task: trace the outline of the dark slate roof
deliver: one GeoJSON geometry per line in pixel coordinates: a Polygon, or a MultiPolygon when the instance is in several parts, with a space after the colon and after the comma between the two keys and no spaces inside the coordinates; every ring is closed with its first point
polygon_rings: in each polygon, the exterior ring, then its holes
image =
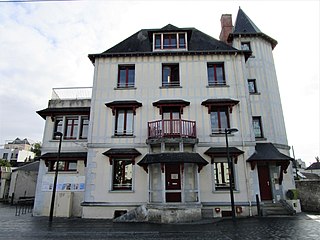
{"type": "Polygon", "coordinates": [[[39,168],[39,161],[35,161],[35,162],[28,163],[22,166],[17,168],[18,169],[12,170],[15,171],[34,171],[38,172],[39,168]]]}
{"type": "Polygon", "coordinates": [[[202,102],[201,105],[206,106],[214,105],[219,106],[233,106],[238,104],[239,102],[239,100],[232,99],[228,98],[218,98],[216,99],[208,99],[202,102]]]}
{"type": "Polygon", "coordinates": [[[7,143],[10,144],[25,144],[30,145],[29,141],[25,138],[26,139],[21,140],[21,139],[17,137],[14,141],[7,143]]]}
{"type": "Polygon", "coordinates": [[[301,172],[302,175],[307,179],[319,179],[320,181],[320,176],[319,175],[315,173],[301,172]]]}
{"type": "Polygon", "coordinates": [[[195,163],[201,165],[206,165],[209,163],[197,153],[178,152],[180,153],[164,153],[150,154],[146,154],[143,158],[143,159],[137,164],[141,166],[146,165],[158,163],[168,163],[166,164],[175,163],[195,163]]]}
{"type": "Polygon", "coordinates": [[[249,162],[256,161],[290,161],[294,159],[282,153],[271,143],[257,143],[255,147],[255,153],[251,156],[249,157],[247,161],[249,162]]]}
{"type": "MultiPolygon", "coordinates": [[[[205,152],[203,153],[210,156],[225,156],[227,155],[227,151],[226,147],[211,147],[205,152]]],[[[245,152],[235,147],[229,147],[229,151],[230,155],[235,156],[241,155],[245,152]]]]}
{"type": "Polygon", "coordinates": [[[162,28],[158,29],[143,29],[137,32],[113,47],[99,54],[89,54],[88,56],[90,60],[94,63],[96,57],[111,57],[115,56],[128,55],[168,55],[197,54],[201,53],[206,54],[210,54],[214,53],[219,54],[225,54],[244,53],[244,52],[234,48],[221,41],[218,40],[202,32],[195,28],[179,28],[170,24],[162,28]],[[152,34],[156,32],[187,32],[188,38],[187,40],[188,44],[188,51],[152,51],[152,34]]]}
{"type": "Polygon", "coordinates": [[[262,32],[254,23],[244,12],[241,8],[239,8],[234,28],[232,35],[231,33],[228,40],[232,40],[234,37],[243,36],[259,36],[271,43],[273,49],[277,45],[277,41],[262,32]]]}
{"type": "Polygon", "coordinates": [[[116,156],[138,156],[142,154],[134,148],[112,148],[103,153],[103,155],[105,155],[109,157],[116,156]]]}
{"type": "Polygon", "coordinates": [[[320,171],[320,162],[316,162],[314,163],[312,163],[308,168],[307,166],[306,170],[315,170],[319,169],[320,171]]]}
{"type": "MultiPolygon", "coordinates": [[[[87,158],[87,152],[61,152],[60,155],[60,159],[63,160],[86,160],[87,158]]],[[[49,152],[40,156],[41,159],[46,160],[53,160],[53,161],[57,160],[58,153],[56,152],[49,152]]]]}
{"type": "Polygon", "coordinates": [[[67,115],[81,114],[85,115],[89,115],[90,111],[90,107],[67,107],[63,108],[47,108],[36,112],[44,119],[48,116],[67,115]]]}

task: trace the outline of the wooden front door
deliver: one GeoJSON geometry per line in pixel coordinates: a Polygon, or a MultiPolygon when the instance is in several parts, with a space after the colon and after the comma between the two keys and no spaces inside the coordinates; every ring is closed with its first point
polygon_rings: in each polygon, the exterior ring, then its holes
{"type": "Polygon", "coordinates": [[[166,164],[165,166],[166,186],[166,202],[181,202],[181,178],[180,165],[178,164],[166,164]],[[175,192],[170,192],[170,191],[174,191],[175,192]]]}
{"type": "Polygon", "coordinates": [[[261,200],[272,200],[271,182],[270,181],[269,168],[267,165],[263,166],[259,166],[258,164],[258,171],[259,183],[261,200]]]}

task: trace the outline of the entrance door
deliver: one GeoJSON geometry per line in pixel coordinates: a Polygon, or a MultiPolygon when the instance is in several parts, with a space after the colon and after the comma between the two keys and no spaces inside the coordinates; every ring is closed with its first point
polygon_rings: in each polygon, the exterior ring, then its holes
{"type": "Polygon", "coordinates": [[[166,192],[166,202],[181,202],[181,180],[180,165],[178,164],[166,164],[165,166],[166,186],[166,190],[169,191],[176,191],[174,192],[166,192]]]}
{"type": "Polygon", "coordinates": [[[263,166],[259,166],[258,164],[258,169],[259,183],[261,200],[272,200],[271,184],[270,179],[269,172],[269,168],[267,165],[263,166]]]}

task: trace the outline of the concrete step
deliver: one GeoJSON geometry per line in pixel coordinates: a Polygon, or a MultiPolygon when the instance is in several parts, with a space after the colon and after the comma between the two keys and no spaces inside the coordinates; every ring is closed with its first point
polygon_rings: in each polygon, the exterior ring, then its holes
{"type": "Polygon", "coordinates": [[[292,212],[290,211],[286,208],[279,202],[275,203],[263,203],[262,206],[262,212],[263,216],[274,215],[292,215],[292,212]]]}

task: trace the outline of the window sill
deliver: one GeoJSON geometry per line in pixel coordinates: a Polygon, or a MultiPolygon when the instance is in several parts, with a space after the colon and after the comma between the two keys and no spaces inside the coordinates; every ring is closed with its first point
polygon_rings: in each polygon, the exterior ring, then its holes
{"type": "Polygon", "coordinates": [[[223,88],[226,87],[230,87],[230,85],[222,84],[218,84],[214,85],[207,85],[206,88],[221,88],[219,87],[223,88]]]}
{"type": "Polygon", "coordinates": [[[110,137],[115,138],[134,138],[137,136],[133,135],[113,135],[110,137]]]}
{"type": "MultiPolygon", "coordinates": [[[[224,194],[229,193],[230,195],[230,190],[216,190],[216,189],[211,192],[213,193],[219,193],[224,194]]],[[[234,193],[238,193],[241,191],[234,189],[233,190],[234,193]]]]}
{"type": "Polygon", "coordinates": [[[136,191],[132,190],[109,190],[109,193],[133,193],[136,191]]]}
{"type": "MultiPolygon", "coordinates": [[[[58,170],[59,174],[79,174],[79,171],[63,171],[59,170],[59,172],[58,170]]],[[[55,172],[56,171],[48,171],[47,174],[53,174],[54,176],[55,172]]]]}
{"type": "Polygon", "coordinates": [[[182,86],[161,86],[158,88],[162,89],[175,88],[182,88],[182,86]]]}
{"type": "Polygon", "coordinates": [[[257,138],[256,136],[255,140],[258,141],[266,141],[267,139],[268,138],[261,137],[257,138]]]}
{"type": "Polygon", "coordinates": [[[134,87],[115,87],[114,90],[135,90],[138,88],[134,87]]]}
{"type": "MultiPolygon", "coordinates": [[[[208,136],[212,137],[224,137],[225,135],[225,133],[223,132],[219,133],[213,133],[208,136]]],[[[228,138],[230,136],[234,136],[234,134],[228,134],[228,138]]]]}
{"type": "MultiPolygon", "coordinates": [[[[89,140],[85,139],[62,139],[62,141],[67,142],[76,142],[74,141],[81,142],[86,142],[89,140]]],[[[53,139],[49,140],[49,142],[58,142],[61,140],[57,139],[53,139]]]]}
{"type": "Polygon", "coordinates": [[[252,93],[249,92],[250,95],[261,95],[261,93],[260,92],[252,93]]]}

